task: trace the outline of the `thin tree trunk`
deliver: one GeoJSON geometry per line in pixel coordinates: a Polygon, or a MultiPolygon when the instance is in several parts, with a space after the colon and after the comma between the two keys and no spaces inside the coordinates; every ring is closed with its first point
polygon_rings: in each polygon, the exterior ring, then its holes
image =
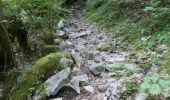
{"type": "Polygon", "coordinates": [[[0,64],[1,68],[0,66],[0,71],[2,71],[2,69],[6,70],[6,68],[11,68],[9,67],[13,66],[13,58],[11,46],[10,39],[4,26],[2,22],[3,19],[4,21],[3,10],[2,5],[2,1],[0,0],[0,64]]]}

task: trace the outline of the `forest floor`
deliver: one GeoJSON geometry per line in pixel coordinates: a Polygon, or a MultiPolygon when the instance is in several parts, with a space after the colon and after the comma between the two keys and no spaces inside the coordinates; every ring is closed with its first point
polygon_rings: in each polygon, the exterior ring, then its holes
{"type": "MultiPolygon", "coordinates": [[[[153,59],[158,56],[162,56],[165,51],[167,50],[162,47],[158,48],[162,50],[162,54],[157,54],[151,51],[144,52],[146,51],[137,51],[133,50],[133,46],[129,45],[126,45],[125,49],[121,49],[116,45],[119,45],[119,39],[115,38],[111,32],[101,31],[94,23],[93,25],[87,22],[84,18],[83,9],[75,9],[71,15],[71,18],[65,20],[65,24],[63,28],[56,35],[61,37],[54,40],[56,41],[60,41],[59,47],[60,45],[61,50],[66,51],[71,51],[76,62],[77,66],[72,69],[71,77],[80,77],[83,75],[87,75],[89,79],[85,81],[86,85],[81,87],[81,91],[80,91],[79,95],[75,94],[70,94],[72,95],[66,93],[61,90],[58,97],[62,97],[65,100],[118,100],[122,99],[131,100],[145,100],[148,96],[147,94],[139,92],[140,84],[144,81],[144,77],[152,73],[159,73],[166,74],[165,70],[161,67],[155,63],[153,59]]],[[[162,94],[159,98],[164,98],[166,94],[162,94]]]]}

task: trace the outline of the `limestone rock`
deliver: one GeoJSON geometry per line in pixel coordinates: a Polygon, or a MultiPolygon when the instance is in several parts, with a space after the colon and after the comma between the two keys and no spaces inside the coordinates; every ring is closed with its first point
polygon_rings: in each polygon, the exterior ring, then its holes
{"type": "Polygon", "coordinates": [[[93,94],[95,93],[94,88],[93,87],[89,85],[90,86],[85,86],[84,89],[89,92],[93,94]]]}
{"type": "Polygon", "coordinates": [[[68,59],[68,58],[63,57],[60,59],[60,63],[67,67],[72,67],[74,63],[72,59],[68,59]]]}
{"type": "Polygon", "coordinates": [[[75,52],[74,49],[72,52],[72,56],[75,62],[79,69],[81,67],[82,63],[82,58],[80,54],[81,53],[75,52]]]}
{"type": "Polygon", "coordinates": [[[46,93],[48,96],[55,95],[56,95],[60,89],[66,85],[68,81],[68,77],[70,73],[70,68],[68,68],[66,69],[61,71],[50,78],[44,83],[48,85],[46,87],[45,91],[46,89],[46,93]]]}
{"type": "Polygon", "coordinates": [[[88,76],[85,74],[82,75],[73,77],[69,84],[66,85],[70,87],[73,89],[78,93],[80,94],[80,83],[83,82],[87,83],[88,81],[88,76]]]}

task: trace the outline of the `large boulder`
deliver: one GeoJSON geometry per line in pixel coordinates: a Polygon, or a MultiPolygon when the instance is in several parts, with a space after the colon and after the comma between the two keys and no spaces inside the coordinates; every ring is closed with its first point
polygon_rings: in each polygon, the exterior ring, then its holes
{"type": "Polygon", "coordinates": [[[45,81],[46,79],[54,74],[55,71],[56,73],[68,67],[60,63],[61,58],[65,57],[69,59],[71,59],[71,57],[70,53],[65,52],[65,53],[60,52],[56,53],[52,53],[46,56],[41,58],[34,63],[31,67],[29,67],[23,75],[21,75],[20,79],[17,80],[20,80],[17,84],[15,89],[10,93],[9,98],[11,100],[28,100],[29,97],[30,99],[32,95],[30,94],[32,93],[40,86],[44,79],[45,81]]]}

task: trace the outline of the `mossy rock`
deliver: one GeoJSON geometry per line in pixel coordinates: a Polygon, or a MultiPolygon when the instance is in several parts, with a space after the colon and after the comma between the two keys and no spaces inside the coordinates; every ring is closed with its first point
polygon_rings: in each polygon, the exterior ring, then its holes
{"type": "Polygon", "coordinates": [[[66,68],[66,66],[65,66],[60,63],[60,59],[64,56],[66,57],[67,56],[67,58],[72,58],[68,56],[71,56],[67,54],[69,54],[70,53],[65,53],[60,52],[56,53],[52,53],[42,58],[41,58],[38,60],[29,68],[27,70],[22,76],[21,74],[20,82],[17,83],[17,88],[11,92],[9,98],[6,100],[28,100],[29,95],[30,93],[30,89],[35,87],[39,87],[40,83],[45,81],[48,77],[52,76],[53,73],[57,71],[60,71],[66,68]]]}
{"type": "Polygon", "coordinates": [[[59,52],[60,50],[60,48],[56,45],[44,45],[42,46],[42,50],[43,56],[44,56],[51,53],[59,52]]]}
{"type": "Polygon", "coordinates": [[[98,50],[103,51],[107,51],[113,47],[109,44],[101,44],[100,46],[99,44],[98,50]]]}

